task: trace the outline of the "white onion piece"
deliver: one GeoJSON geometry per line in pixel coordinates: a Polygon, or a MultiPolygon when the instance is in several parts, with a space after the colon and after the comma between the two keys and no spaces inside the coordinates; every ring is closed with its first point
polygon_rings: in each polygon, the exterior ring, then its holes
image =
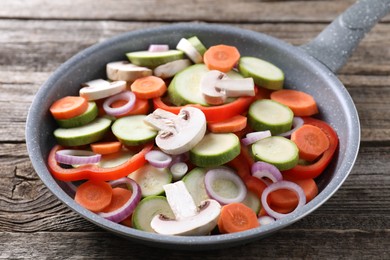
{"type": "Polygon", "coordinates": [[[291,214],[294,214],[295,212],[306,204],[306,198],[305,194],[303,190],[298,184],[288,181],[283,180],[273,183],[264,189],[264,190],[261,197],[261,202],[262,206],[269,216],[273,217],[276,219],[280,219],[291,214]],[[296,208],[291,212],[286,214],[277,212],[272,209],[271,208],[268,203],[267,199],[269,194],[274,191],[278,190],[281,189],[287,189],[294,192],[297,195],[298,199],[298,204],[296,208]]]}
{"type": "Polygon", "coordinates": [[[186,163],[182,162],[177,162],[173,164],[172,164],[170,168],[170,169],[172,176],[173,180],[175,181],[179,180],[186,174],[188,170],[188,166],[186,163]]]}
{"type": "Polygon", "coordinates": [[[149,46],[148,51],[153,52],[160,52],[167,51],[169,50],[169,46],[165,44],[152,44],[150,45],[149,46]]]}
{"type": "Polygon", "coordinates": [[[134,93],[130,91],[125,91],[110,97],[105,100],[103,104],[103,108],[108,115],[114,116],[118,116],[128,112],[129,111],[133,108],[136,100],[136,97],[134,93]],[[124,100],[128,102],[122,106],[115,108],[111,108],[111,104],[119,100],[124,100]]]}
{"type": "Polygon", "coordinates": [[[292,129],[286,132],[279,134],[279,136],[281,136],[289,138],[294,131],[295,131],[304,124],[304,122],[302,118],[300,117],[294,117],[293,120],[292,125],[292,129]]]}
{"type": "Polygon", "coordinates": [[[109,182],[112,187],[118,186],[124,184],[125,184],[131,187],[132,193],[132,194],[129,200],[121,207],[113,211],[105,213],[103,212],[98,213],[98,215],[108,220],[118,223],[124,220],[131,215],[138,204],[141,198],[141,189],[139,185],[133,180],[127,177],[123,177],[123,178],[109,182]]]}
{"type": "Polygon", "coordinates": [[[245,138],[242,139],[241,142],[243,145],[247,146],[256,142],[260,140],[271,136],[271,132],[268,130],[264,131],[260,131],[256,132],[248,133],[245,138]]]}
{"type": "Polygon", "coordinates": [[[157,168],[164,168],[168,167],[171,163],[172,161],[172,157],[169,155],[161,151],[157,150],[152,150],[145,154],[145,159],[153,166],[157,168]]]}
{"type": "Polygon", "coordinates": [[[252,176],[253,176],[261,180],[263,180],[263,178],[267,178],[274,182],[280,181],[284,178],[283,177],[279,169],[275,166],[271,164],[264,162],[257,161],[252,165],[251,170],[252,176]]]}
{"type": "Polygon", "coordinates": [[[260,225],[266,225],[271,224],[276,221],[273,217],[267,216],[262,216],[258,218],[258,221],[260,225]]]}
{"type": "Polygon", "coordinates": [[[245,185],[241,179],[232,169],[225,167],[221,166],[221,167],[214,168],[206,172],[205,179],[204,181],[207,194],[213,199],[217,200],[222,205],[236,202],[240,202],[244,200],[247,193],[247,189],[245,185]],[[234,190],[230,191],[226,189],[222,190],[218,190],[218,186],[223,186],[223,182],[230,182],[235,186],[234,190]],[[222,182],[219,184],[215,182],[222,182]],[[231,194],[235,192],[238,194],[231,194]]]}
{"type": "Polygon", "coordinates": [[[91,151],[84,150],[70,149],[64,149],[56,152],[55,157],[56,161],[59,163],[70,165],[78,165],[89,164],[98,163],[101,159],[101,154],[96,154],[91,151]]]}

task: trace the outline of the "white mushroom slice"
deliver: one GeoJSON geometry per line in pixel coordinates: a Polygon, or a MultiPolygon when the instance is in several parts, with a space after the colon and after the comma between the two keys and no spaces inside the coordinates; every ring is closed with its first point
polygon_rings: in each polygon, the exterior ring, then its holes
{"type": "Polygon", "coordinates": [[[216,90],[225,93],[227,97],[231,97],[250,96],[254,96],[255,94],[255,87],[254,83],[253,78],[244,78],[242,79],[227,79],[219,80],[217,81],[215,86],[216,90]]]}
{"type": "Polygon", "coordinates": [[[108,79],[115,81],[120,80],[131,82],[132,82],[139,78],[147,76],[152,75],[152,70],[148,68],[139,66],[132,64],[127,61],[117,61],[115,62],[111,62],[106,65],[106,72],[108,79]]]}
{"type": "Polygon", "coordinates": [[[125,90],[126,88],[126,81],[118,81],[110,82],[100,79],[96,79],[98,80],[93,80],[82,84],[83,88],[80,89],[79,94],[80,96],[85,98],[89,101],[105,98],[119,93],[125,90]]]}
{"type": "Polygon", "coordinates": [[[221,205],[216,201],[211,199],[203,201],[200,207],[198,208],[186,187],[183,181],[178,181],[174,183],[164,185],[164,189],[166,194],[167,200],[175,216],[175,219],[171,219],[163,215],[156,215],[151,222],[151,226],[156,233],[167,235],[207,235],[216,227],[221,210],[221,205]]]}
{"type": "Polygon", "coordinates": [[[202,56],[197,50],[187,39],[183,38],[179,41],[179,42],[176,47],[176,49],[183,51],[194,63],[201,63],[203,62],[203,58],[202,56]]]}
{"type": "Polygon", "coordinates": [[[171,113],[161,109],[157,109],[146,117],[144,121],[148,124],[160,131],[159,132],[155,140],[158,147],[165,153],[174,155],[177,154],[181,154],[188,151],[201,141],[205,134],[207,126],[205,115],[200,109],[192,107],[184,107],[178,115],[171,113]]]}
{"type": "Polygon", "coordinates": [[[190,60],[186,59],[182,59],[178,60],[175,60],[159,66],[154,69],[154,75],[156,76],[164,79],[172,77],[177,73],[184,69],[188,67],[192,64],[190,60]]]}
{"type": "Polygon", "coordinates": [[[201,78],[200,87],[202,94],[207,103],[213,105],[219,105],[224,103],[228,97],[253,96],[255,95],[255,87],[254,83],[253,78],[234,79],[230,79],[226,74],[217,70],[212,70],[208,72],[201,78]]]}
{"type": "Polygon", "coordinates": [[[212,70],[203,75],[201,79],[200,84],[200,88],[203,96],[208,104],[215,105],[219,105],[224,103],[225,102],[227,97],[225,92],[223,90],[219,89],[219,90],[215,87],[218,81],[223,80],[221,79],[228,78],[226,74],[217,70],[212,70]]]}

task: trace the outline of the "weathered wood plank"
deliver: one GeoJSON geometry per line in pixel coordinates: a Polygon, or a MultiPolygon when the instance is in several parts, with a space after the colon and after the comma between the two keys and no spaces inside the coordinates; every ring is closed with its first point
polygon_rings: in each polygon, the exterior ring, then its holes
{"type": "Polygon", "coordinates": [[[43,232],[31,234],[7,233],[0,233],[0,258],[15,259],[21,257],[25,259],[36,259],[44,256],[48,259],[164,259],[273,259],[388,259],[390,255],[389,250],[383,250],[390,246],[390,232],[386,230],[367,231],[363,230],[337,230],[330,228],[324,230],[296,230],[286,229],[263,239],[241,246],[225,249],[192,252],[153,248],[120,238],[105,232],[77,232],[57,233],[43,232]]]}
{"type": "MultiPolygon", "coordinates": [[[[73,55],[85,48],[111,37],[129,31],[162,25],[165,23],[135,23],[106,21],[92,22],[70,21],[66,22],[52,21],[24,21],[6,20],[0,23],[0,42],[3,46],[0,50],[0,70],[36,71],[43,72],[52,71],[73,55]]],[[[356,74],[386,74],[390,69],[390,53],[385,49],[390,39],[390,24],[378,24],[366,37],[361,43],[352,56],[341,73],[356,74]]],[[[312,40],[327,24],[290,24],[247,24],[233,25],[238,27],[264,33],[278,38],[294,45],[300,45],[312,40]]]]}
{"type": "Polygon", "coordinates": [[[149,21],[188,21],[199,20],[203,21],[258,22],[284,22],[288,21],[299,22],[303,21],[308,22],[318,21],[327,22],[332,20],[355,1],[354,0],[330,1],[262,1],[248,0],[238,1],[230,0],[226,1],[222,0],[215,1],[199,0],[184,1],[168,0],[160,1],[156,0],[148,1],[146,5],[144,1],[137,1],[133,0],[129,1],[123,0],[117,1],[113,4],[103,0],[79,0],[73,1],[69,0],[50,2],[50,6],[41,0],[31,0],[27,1],[19,0],[3,0],[0,12],[0,17],[5,18],[36,19],[57,19],[96,20],[117,20],[132,21],[136,20],[149,21]]]}

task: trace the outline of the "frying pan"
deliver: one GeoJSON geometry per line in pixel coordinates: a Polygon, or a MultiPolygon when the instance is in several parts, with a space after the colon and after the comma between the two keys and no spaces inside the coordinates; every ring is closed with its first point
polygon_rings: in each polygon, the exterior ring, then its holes
{"type": "Polygon", "coordinates": [[[314,39],[305,45],[297,47],[263,34],[233,27],[209,24],[183,23],[130,32],[118,36],[83,50],[59,67],[38,91],[29,110],[26,126],[26,142],[32,165],[43,182],[53,194],[70,208],[89,221],[107,230],[131,240],[152,246],[176,249],[201,250],[228,247],[250,242],[269,235],[299,220],[312,212],[328,200],[340,187],[351,171],[358,153],[360,140],[360,126],[358,114],[352,99],[345,88],[335,75],[338,69],[342,67],[365,34],[390,10],[390,0],[363,0],[354,4],[336,19],[314,39]],[[339,137],[339,147],[334,159],[323,174],[315,180],[319,187],[319,195],[295,213],[273,223],[243,232],[223,235],[194,237],[164,236],[129,228],[104,219],[78,205],[72,198],[67,195],[60,185],[49,173],[46,162],[49,151],[55,143],[52,131],[57,127],[49,112],[49,106],[58,98],[68,95],[78,95],[80,84],[96,78],[105,78],[105,64],[111,61],[126,59],[125,53],[129,51],[146,50],[151,43],[167,43],[173,49],[182,37],[187,38],[196,35],[207,47],[220,43],[237,46],[242,56],[255,56],[273,63],[285,72],[285,88],[297,89],[311,94],[319,104],[320,118],[332,125],[339,137]]]}

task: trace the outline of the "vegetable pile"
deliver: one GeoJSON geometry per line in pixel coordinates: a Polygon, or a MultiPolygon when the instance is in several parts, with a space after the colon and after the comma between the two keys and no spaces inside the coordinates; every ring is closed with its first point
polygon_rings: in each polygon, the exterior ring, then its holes
{"type": "Polygon", "coordinates": [[[320,112],[313,97],[301,91],[284,89],[284,75],[282,70],[267,61],[254,57],[242,56],[236,47],[221,44],[206,48],[197,36],[186,39],[182,37],[174,50],[163,44],[151,44],[147,50],[126,53],[127,60],[110,62],[106,66],[107,79],[93,79],[80,85],[79,96],[66,96],[54,102],[49,111],[59,126],[53,133],[58,143],[51,150],[48,159],[48,167],[53,176],[62,182],[69,194],[80,205],[106,219],[140,230],[167,235],[203,235],[239,232],[275,222],[301,208],[319,193],[315,180],[329,164],[338,145],[338,136],[329,124],[314,117],[320,112]]]}

